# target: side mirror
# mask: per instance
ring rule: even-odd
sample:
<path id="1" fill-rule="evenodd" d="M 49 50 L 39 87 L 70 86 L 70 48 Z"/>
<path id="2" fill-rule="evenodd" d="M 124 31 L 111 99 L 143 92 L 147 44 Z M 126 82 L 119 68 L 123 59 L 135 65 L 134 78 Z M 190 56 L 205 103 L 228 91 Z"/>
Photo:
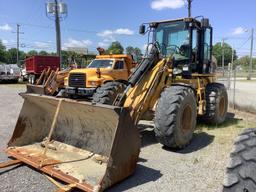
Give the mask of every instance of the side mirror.
<path id="1" fill-rule="evenodd" d="M 139 29 L 139 34 L 144 35 L 145 33 L 145 25 L 142 24 Z"/>

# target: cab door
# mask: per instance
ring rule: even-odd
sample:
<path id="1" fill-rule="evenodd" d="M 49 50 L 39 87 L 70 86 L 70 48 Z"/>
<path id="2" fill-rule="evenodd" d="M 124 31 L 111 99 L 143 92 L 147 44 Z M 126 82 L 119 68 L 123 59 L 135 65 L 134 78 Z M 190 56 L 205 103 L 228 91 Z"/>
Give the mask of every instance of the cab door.
<path id="1" fill-rule="evenodd" d="M 128 70 L 126 64 L 124 60 L 116 60 L 116 61 L 113 67 L 113 78 L 116 80 L 128 80 Z"/>
<path id="2" fill-rule="evenodd" d="M 212 28 L 210 27 L 208 27 L 204 29 L 203 44 L 203 73 L 209 73 L 211 69 L 212 53 Z"/>

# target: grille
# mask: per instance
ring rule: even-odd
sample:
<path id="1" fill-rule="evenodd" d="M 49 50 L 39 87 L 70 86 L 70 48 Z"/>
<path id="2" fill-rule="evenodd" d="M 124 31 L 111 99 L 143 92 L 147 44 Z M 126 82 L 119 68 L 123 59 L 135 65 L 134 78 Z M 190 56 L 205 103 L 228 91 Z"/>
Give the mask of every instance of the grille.
<path id="1" fill-rule="evenodd" d="M 85 87 L 85 85 L 86 79 L 85 74 L 79 73 L 71 73 L 69 76 L 69 86 L 72 87 Z"/>

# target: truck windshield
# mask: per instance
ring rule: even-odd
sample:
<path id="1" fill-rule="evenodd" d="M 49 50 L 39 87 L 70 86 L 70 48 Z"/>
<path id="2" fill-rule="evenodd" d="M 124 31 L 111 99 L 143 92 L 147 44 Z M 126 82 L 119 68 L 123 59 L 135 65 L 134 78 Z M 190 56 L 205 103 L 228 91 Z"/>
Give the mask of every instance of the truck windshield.
<path id="1" fill-rule="evenodd" d="M 186 23 L 182 21 L 175 21 L 177 22 L 164 23 L 160 23 L 156 29 L 155 32 L 155 40 L 159 43 L 162 54 L 167 56 L 170 55 L 174 55 L 175 59 L 177 60 L 182 59 L 182 60 L 190 58 L 189 57 L 189 52 L 190 48 L 189 41 L 190 40 L 189 31 L 186 26 Z"/>
<path id="2" fill-rule="evenodd" d="M 94 60 L 86 67 L 89 68 L 112 68 L 113 62 L 113 60 L 103 60 L 99 59 L 101 60 Z"/>

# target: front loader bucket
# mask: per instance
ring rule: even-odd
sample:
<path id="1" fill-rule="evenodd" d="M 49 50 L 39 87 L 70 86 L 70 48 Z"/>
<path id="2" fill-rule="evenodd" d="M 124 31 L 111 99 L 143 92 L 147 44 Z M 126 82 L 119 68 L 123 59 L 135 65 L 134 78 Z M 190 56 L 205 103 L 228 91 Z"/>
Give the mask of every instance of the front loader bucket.
<path id="1" fill-rule="evenodd" d="M 45 86 L 43 85 L 38 85 L 28 84 L 26 85 L 27 87 L 27 91 L 25 92 L 30 93 L 34 93 L 44 95 L 45 93 Z"/>
<path id="2" fill-rule="evenodd" d="M 83 102 L 66 99 L 62 100 L 61 104 L 59 105 L 59 99 L 47 96 L 41 96 L 34 94 L 22 94 L 24 101 L 13 135 L 8 144 L 7 153 L 11 156 L 39 170 L 85 191 L 101 191 L 122 180 L 130 175 L 134 172 L 138 158 L 140 149 L 140 143 L 139 134 L 130 117 L 129 109 L 112 106 L 96 105 L 87 102 Z M 45 139 L 48 135 L 58 105 L 59 113 L 57 117 L 55 129 L 53 130 L 51 140 L 47 145 L 47 150 L 44 156 L 43 150 L 46 150 Z"/>

